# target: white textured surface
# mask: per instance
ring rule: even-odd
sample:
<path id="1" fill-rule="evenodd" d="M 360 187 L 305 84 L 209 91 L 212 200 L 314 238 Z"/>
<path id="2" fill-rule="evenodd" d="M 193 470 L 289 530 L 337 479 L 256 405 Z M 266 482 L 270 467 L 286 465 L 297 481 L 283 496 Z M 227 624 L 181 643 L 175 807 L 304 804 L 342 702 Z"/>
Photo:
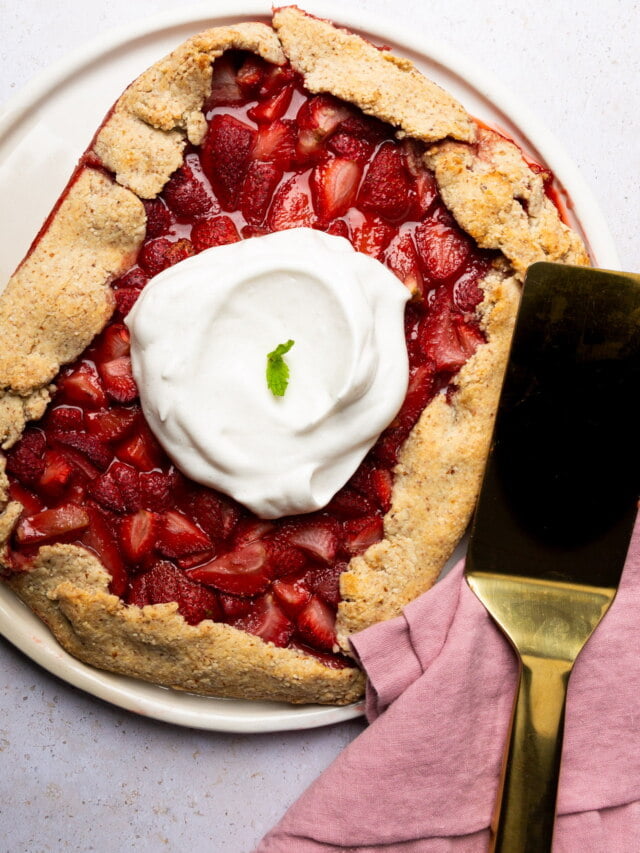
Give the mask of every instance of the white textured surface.
<path id="1" fill-rule="evenodd" d="M 4 642 L 0 643 L 0 838 L 7 853 L 50 851 L 217 851 L 247 853 L 286 807 L 362 728 L 360 721 L 299 733 L 244 736 L 206 733 L 158 723 L 115 709 L 56 680 Z M 438 5 L 417 0 L 397 0 L 392 5 L 394 23 L 447 42 L 496 75 L 549 125 L 570 153 L 595 194 L 613 233 L 623 268 L 640 272 L 638 231 L 640 156 L 640 54 L 640 5 L 632 0 L 607 1 L 551 0 L 536 5 L 527 0 L 511 0 L 510 5 L 455 1 Z M 52 62 L 110 27 L 175 7 L 175 0 L 66 1 L 60 4 L 34 0 L 5 0 L 0 6 L 0 103 L 8 98 Z M 350 0 L 349 9 L 384 13 L 391 5 L 383 0 Z"/>

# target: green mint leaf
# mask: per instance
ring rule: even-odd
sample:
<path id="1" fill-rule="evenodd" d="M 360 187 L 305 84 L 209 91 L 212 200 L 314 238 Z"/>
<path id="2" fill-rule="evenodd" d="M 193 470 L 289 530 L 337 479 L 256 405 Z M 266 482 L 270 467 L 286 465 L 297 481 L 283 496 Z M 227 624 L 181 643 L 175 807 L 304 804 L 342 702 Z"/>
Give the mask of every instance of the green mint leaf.
<path id="1" fill-rule="evenodd" d="M 283 356 L 291 349 L 295 342 L 290 339 L 285 343 L 279 344 L 272 352 L 267 355 L 267 359 L 266 378 L 268 387 L 274 396 L 283 396 L 287 388 L 289 379 L 289 368 L 284 360 Z"/>

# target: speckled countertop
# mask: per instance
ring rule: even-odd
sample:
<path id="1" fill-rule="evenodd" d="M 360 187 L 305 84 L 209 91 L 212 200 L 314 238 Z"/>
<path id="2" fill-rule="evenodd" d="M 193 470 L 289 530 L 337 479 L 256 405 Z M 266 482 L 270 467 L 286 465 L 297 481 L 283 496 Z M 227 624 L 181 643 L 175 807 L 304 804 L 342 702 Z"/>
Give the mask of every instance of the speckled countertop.
<path id="1" fill-rule="evenodd" d="M 310 731 L 252 735 L 231 735 L 181 728 L 130 714 L 82 693 L 39 668 L 5 641 L 0 642 L 0 846 L 9 853 L 49 851 L 205 851 L 247 853 L 294 799 L 364 727 L 360 719 Z M 632 0 L 548 0 L 541 4 L 515 0 L 505 5 L 456 0 L 443 4 L 397 0 L 393 4 L 393 23 L 444 41 L 496 75 L 552 129 L 589 184 L 610 227 L 624 269 L 639 272 L 640 122 L 640 5 Z M 176 7 L 172 0 L 108 0 L 70 0 L 57 4 L 36 0 L 4 0 L 0 5 L 0 103 L 9 99 L 39 71 L 107 29 Z M 383 15 L 390 5 L 383 0 L 351 0 L 350 9 Z"/>

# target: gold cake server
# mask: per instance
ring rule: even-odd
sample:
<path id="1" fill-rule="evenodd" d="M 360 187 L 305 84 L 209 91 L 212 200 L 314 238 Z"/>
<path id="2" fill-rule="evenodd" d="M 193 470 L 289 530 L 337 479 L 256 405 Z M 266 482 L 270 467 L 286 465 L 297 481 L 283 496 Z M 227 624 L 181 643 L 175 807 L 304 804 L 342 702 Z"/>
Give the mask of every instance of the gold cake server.
<path id="1" fill-rule="evenodd" d="M 498 411 L 488 462 L 472 527 L 466 565 L 466 580 L 515 648 L 520 660 L 520 678 L 492 830 L 491 852 L 498 853 L 544 853 L 551 850 L 568 681 L 575 659 L 612 603 L 622 573 L 640 495 L 640 433 L 637 412 L 640 393 L 640 276 L 539 262 L 528 269 Z"/>

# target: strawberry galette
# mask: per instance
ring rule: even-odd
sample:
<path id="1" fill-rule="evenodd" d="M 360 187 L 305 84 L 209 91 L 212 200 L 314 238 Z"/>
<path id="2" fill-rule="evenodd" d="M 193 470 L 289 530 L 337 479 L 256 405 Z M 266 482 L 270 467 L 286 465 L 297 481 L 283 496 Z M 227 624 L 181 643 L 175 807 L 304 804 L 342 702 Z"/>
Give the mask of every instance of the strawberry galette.
<path id="1" fill-rule="evenodd" d="M 204 695 L 345 704 L 361 696 L 364 679 L 349 653 L 349 634 L 391 616 L 433 584 L 467 525 L 483 467 L 521 280 L 528 265 L 539 259 L 588 264 L 585 248 L 554 206 L 551 174 L 529 162 L 511 141 L 473 120 L 452 97 L 420 74 L 411 63 L 291 6 L 275 11 L 271 25 L 256 23 L 211 29 L 192 38 L 133 82 L 105 119 L 59 202 L 0 298 L 0 442 L 7 455 L 0 460 L 0 556 L 5 582 L 47 623 L 65 650 L 97 667 Z M 404 358 L 384 381 L 398 402 L 338 485 L 317 505 L 283 503 L 280 514 L 208 483 L 166 449 L 164 402 L 151 418 L 145 369 L 158 344 L 139 328 L 168 273 L 189 279 L 205 256 L 214 266 L 206 284 L 215 298 L 216 272 L 251 263 L 231 245 L 251 240 L 259 255 L 272 233 L 291 230 L 281 246 L 337 245 L 335 273 L 353 248 L 382 270 L 390 292 L 403 282 L 398 318 Z M 306 333 L 275 338 L 263 354 L 275 384 L 255 391 L 280 412 L 296 397 L 296 360 L 318 325 L 312 317 Z M 239 314 L 239 332 L 250 340 L 272 322 L 270 300 L 255 298 L 254 310 Z M 163 380 L 191 331 L 174 300 L 175 328 Z M 207 405 L 235 413 L 235 391 L 229 382 L 216 386 Z M 226 446 L 229 430 L 212 417 L 208 436 L 213 457 Z M 280 490 L 292 463 L 284 451 L 277 459 L 273 487 Z M 246 459 L 231 449 L 218 467 L 236 475 Z M 223 322 L 212 336 L 224 350 L 238 342 Z M 298 316 L 311 312 L 311 289 L 300 290 Z M 236 437 L 258 428 L 238 414 Z M 328 321 L 325 337 L 341 345 L 343 333 Z M 194 406 L 177 405 L 176 424 L 190 417 Z M 201 355 L 184 375 L 206 370 Z M 368 328 L 355 330 L 354 339 L 368 339 Z M 358 390 L 373 383 L 355 378 Z M 188 452 L 202 452 L 196 438 Z"/>

